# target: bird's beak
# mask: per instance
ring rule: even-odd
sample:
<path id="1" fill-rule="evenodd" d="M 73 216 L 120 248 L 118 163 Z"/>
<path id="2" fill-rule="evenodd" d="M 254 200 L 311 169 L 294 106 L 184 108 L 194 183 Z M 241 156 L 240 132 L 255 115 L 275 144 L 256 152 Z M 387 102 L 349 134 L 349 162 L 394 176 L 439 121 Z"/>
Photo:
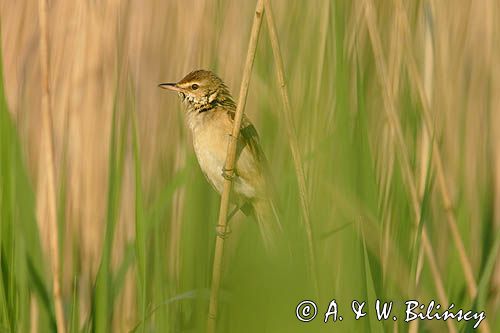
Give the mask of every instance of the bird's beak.
<path id="1" fill-rule="evenodd" d="M 170 91 L 182 92 L 182 89 L 178 87 L 176 83 L 162 83 L 157 86 L 163 89 L 172 90 Z"/>

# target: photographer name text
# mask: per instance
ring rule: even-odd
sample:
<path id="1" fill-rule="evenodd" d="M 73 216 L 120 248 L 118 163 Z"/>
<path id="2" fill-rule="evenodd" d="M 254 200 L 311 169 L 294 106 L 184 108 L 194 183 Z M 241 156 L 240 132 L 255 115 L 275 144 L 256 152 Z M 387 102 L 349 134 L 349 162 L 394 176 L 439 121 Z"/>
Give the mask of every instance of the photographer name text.
<path id="1" fill-rule="evenodd" d="M 395 313 L 394 302 L 383 302 L 377 299 L 372 307 L 373 313 L 371 313 L 366 301 L 353 300 L 351 303 L 351 311 L 354 319 L 359 320 L 368 315 L 375 315 L 378 321 L 382 321 L 391 320 L 396 321 L 401 315 L 406 323 L 416 320 L 426 321 L 431 320 L 445 321 L 450 320 L 454 320 L 458 322 L 465 321 L 465 322 L 472 321 L 474 329 L 477 329 L 486 316 L 484 311 L 479 312 L 472 310 L 465 310 L 457 308 L 452 302 L 448 307 L 444 307 L 432 300 L 427 305 L 416 300 L 408 300 L 404 302 L 404 306 L 400 313 Z M 333 300 L 325 307 L 323 313 L 318 307 L 316 303 L 310 300 L 302 300 L 296 307 L 295 312 L 296 318 L 302 322 L 310 322 L 316 318 L 319 312 L 324 323 L 341 321 L 345 319 L 341 315 L 337 301 Z"/>

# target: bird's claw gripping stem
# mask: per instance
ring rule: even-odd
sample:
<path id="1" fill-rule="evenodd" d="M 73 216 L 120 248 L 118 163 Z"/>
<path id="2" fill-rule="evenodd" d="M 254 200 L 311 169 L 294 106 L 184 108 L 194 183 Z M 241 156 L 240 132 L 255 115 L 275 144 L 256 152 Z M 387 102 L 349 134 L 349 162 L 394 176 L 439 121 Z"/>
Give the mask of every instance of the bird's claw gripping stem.
<path id="1" fill-rule="evenodd" d="M 223 168 L 221 174 L 224 179 L 229 180 L 233 180 L 235 176 L 234 169 L 229 169 Z M 230 172 L 232 173 L 229 173 Z"/>
<path id="2" fill-rule="evenodd" d="M 216 227 L 216 232 L 218 237 L 220 237 L 224 239 L 228 238 L 229 234 L 232 232 L 228 225 L 222 225 L 218 224 Z"/>

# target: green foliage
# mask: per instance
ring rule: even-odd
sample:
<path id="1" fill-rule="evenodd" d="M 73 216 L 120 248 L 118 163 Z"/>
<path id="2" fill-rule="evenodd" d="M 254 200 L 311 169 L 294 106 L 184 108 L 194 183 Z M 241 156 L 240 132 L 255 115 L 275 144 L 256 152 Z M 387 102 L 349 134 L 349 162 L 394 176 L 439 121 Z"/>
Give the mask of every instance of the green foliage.
<path id="1" fill-rule="evenodd" d="M 13 332 L 29 331 L 30 323 L 30 307 L 33 302 L 39 306 L 40 311 L 37 326 L 40 331 L 54 331 L 55 325 L 50 289 L 48 287 L 51 277 L 46 267 L 35 217 L 35 200 L 33 190 L 27 174 L 17 131 L 8 112 L 4 91 L 2 69 L 0 65 L 0 271 L 0 331 Z"/>

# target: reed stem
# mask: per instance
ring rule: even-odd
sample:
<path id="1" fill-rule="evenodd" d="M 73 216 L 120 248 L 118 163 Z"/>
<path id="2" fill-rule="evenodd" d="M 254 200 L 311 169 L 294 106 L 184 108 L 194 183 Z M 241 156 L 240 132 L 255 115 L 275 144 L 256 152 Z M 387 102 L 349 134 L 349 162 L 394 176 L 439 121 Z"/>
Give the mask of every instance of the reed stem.
<path id="1" fill-rule="evenodd" d="M 49 230 L 48 234 L 52 271 L 52 290 L 54 302 L 57 330 L 60 333 L 65 333 L 65 324 L 60 282 L 60 260 L 59 256 L 58 235 L 56 204 L 54 155 L 53 138 L 53 131 L 50 104 L 49 71 L 48 44 L 47 13 L 47 0 L 39 0 L 39 7 L 40 53 L 42 100 L 41 102 L 42 122 L 42 138 L 41 142 L 42 148 L 41 159 L 43 159 L 42 165 L 45 173 L 43 178 L 45 181 L 39 194 L 45 195 L 45 201 L 38 200 L 38 203 L 46 203 L 44 208 L 39 207 L 39 212 L 44 212 L 39 217 L 47 225 Z"/>
<path id="2" fill-rule="evenodd" d="M 474 277 L 471 264 L 460 235 L 457 225 L 456 218 L 453 211 L 451 199 L 445 177 L 440 150 L 435 140 L 432 141 L 432 157 L 438 182 L 437 183 L 442 197 L 444 209 L 446 214 L 446 220 L 459 255 L 460 262 L 463 270 L 467 286 L 468 293 L 472 300 L 477 296 L 477 284 Z M 414 80 L 422 105 L 423 128 L 429 133 L 433 133 L 435 127 L 431 119 L 430 112 L 430 98 L 427 93 L 422 79 L 418 71 L 416 62 L 411 52 L 408 52 L 408 68 L 411 75 Z M 403 16 L 403 30 L 406 42 L 410 39 L 408 24 L 408 19 L 405 13 Z M 481 327 L 483 329 L 488 326 L 485 321 Z"/>
<path id="3" fill-rule="evenodd" d="M 384 59 L 380 37 L 374 15 L 373 4 L 371 0 L 365 0 L 364 7 L 366 21 L 375 59 L 377 71 L 382 87 L 384 107 L 388 121 L 394 132 L 395 136 L 394 140 L 399 150 L 399 158 L 405 180 L 409 188 L 409 192 L 413 209 L 415 215 L 414 222 L 417 227 L 421 221 L 421 204 L 418 197 L 416 185 L 412 173 L 407 150 L 398 116 L 396 112 L 393 95 L 388 82 L 387 69 Z M 448 304 L 448 300 L 436 260 L 435 254 L 427 232 L 427 228 L 423 225 L 422 230 L 422 244 L 424 252 L 427 258 L 436 289 L 438 298 L 441 304 Z M 451 321 L 447 321 L 448 332 L 457 332 L 455 325 Z"/>
<path id="4" fill-rule="evenodd" d="M 302 160 L 295 127 L 292 116 L 292 111 L 285 78 L 283 61 L 272 10 L 269 0 L 265 0 L 266 19 L 276 67 L 276 72 L 284 106 L 282 113 L 285 123 L 289 144 L 291 151 L 298 183 L 303 219 L 306 231 L 310 269 L 316 294 L 318 295 L 318 281 L 317 276 L 315 254 L 313 242 L 313 235 L 310 218 L 309 199 L 307 192 L 306 180 L 302 164 Z"/>
<path id="5" fill-rule="evenodd" d="M 207 324 L 207 333 L 214 333 L 216 328 L 218 304 L 218 295 L 220 286 L 225 236 L 227 229 L 227 220 L 229 204 L 229 200 L 232 184 L 232 178 L 234 171 L 237 144 L 246 101 L 251 74 L 262 20 L 262 16 L 264 12 L 263 0 L 258 0 L 255 11 L 246 59 L 235 117 L 231 136 L 229 138 L 229 142 L 225 165 L 225 169 L 228 177 L 225 177 L 223 190 L 221 200 L 219 214 L 214 258 L 210 299 Z"/>

